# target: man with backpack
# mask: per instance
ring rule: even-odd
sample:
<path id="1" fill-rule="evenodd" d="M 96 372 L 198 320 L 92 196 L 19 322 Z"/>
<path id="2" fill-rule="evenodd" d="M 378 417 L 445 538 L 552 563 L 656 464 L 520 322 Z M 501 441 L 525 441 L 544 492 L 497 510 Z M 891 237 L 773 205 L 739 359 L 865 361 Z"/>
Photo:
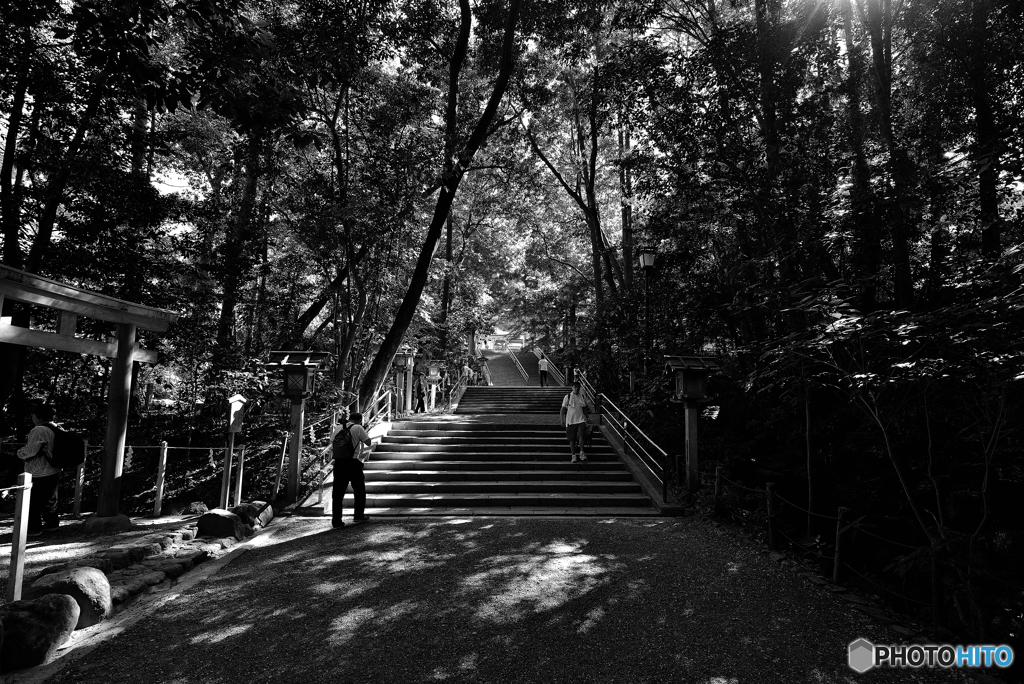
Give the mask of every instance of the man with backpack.
<path id="1" fill-rule="evenodd" d="M 27 533 L 30 538 L 41 535 L 43 531 L 49 532 L 56 531 L 59 527 L 59 516 L 57 512 L 59 479 L 62 471 L 51 463 L 55 435 L 51 422 L 55 415 L 54 409 L 47 405 L 39 405 L 32 409 L 31 419 L 34 425 L 27 438 L 27 444 L 17 452 L 17 456 L 25 462 L 23 469 L 32 476 L 32 484 L 29 507 L 28 529 Z"/>
<path id="2" fill-rule="evenodd" d="M 332 524 L 335 529 L 346 526 L 342 519 L 343 499 L 350 481 L 352 485 L 354 500 L 354 522 L 364 522 L 370 519 L 364 513 L 366 500 L 365 479 L 363 471 L 364 460 L 359 457 L 363 445 L 371 446 L 371 439 L 362 424 L 362 413 L 354 413 L 349 419 L 336 426 L 332 435 L 332 449 L 334 461 L 334 482 L 332 490 Z"/>

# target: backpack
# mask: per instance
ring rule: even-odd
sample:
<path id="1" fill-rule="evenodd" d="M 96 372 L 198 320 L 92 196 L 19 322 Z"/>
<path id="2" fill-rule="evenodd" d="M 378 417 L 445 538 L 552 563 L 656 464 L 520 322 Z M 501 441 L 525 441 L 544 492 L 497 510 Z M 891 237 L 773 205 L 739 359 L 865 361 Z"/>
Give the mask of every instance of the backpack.
<path id="1" fill-rule="evenodd" d="M 54 437 L 51 447 L 52 455 L 47 457 L 53 467 L 65 470 L 75 469 L 85 461 L 86 445 L 84 438 L 79 434 L 67 431 L 51 423 L 44 424 L 53 431 Z"/>
<path id="2" fill-rule="evenodd" d="M 346 424 L 343 429 L 339 431 L 332 442 L 333 456 L 335 460 L 348 459 L 354 458 L 355 454 L 355 448 L 351 442 L 351 436 L 350 425 Z"/>

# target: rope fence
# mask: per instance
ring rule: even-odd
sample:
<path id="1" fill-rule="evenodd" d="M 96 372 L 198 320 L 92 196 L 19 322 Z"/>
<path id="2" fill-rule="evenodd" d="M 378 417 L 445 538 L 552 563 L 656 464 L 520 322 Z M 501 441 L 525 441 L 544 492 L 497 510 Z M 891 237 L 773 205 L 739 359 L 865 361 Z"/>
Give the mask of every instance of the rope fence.
<path id="1" fill-rule="evenodd" d="M 772 483 L 767 483 L 763 491 L 734 482 L 722 474 L 723 467 L 717 467 L 715 475 L 714 508 L 716 514 L 720 509 L 725 484 L 740 493 L 765 497 L 767 512 L 768 544 L 771 551 L 779 548 L 781 539 L 797 548 L 810 552 L 816 551 L 820 560 L 832 562 L 832 581 L 839 585 L 844 584 L 844 576 L 848 571 L 870 586 L 890 596 L 910 604 L 938 609 L 933 603 L 913 598 L 877 582 L 852 566 L 845 557 L 849 550 L 850 542 L 847 538 L 851 532 L 861 532 L 870 537 L 897 547 L 918 551 L 921 547 L 890 539 L 869 531 L 859 519 L 848 523 L 849 509 L 840 506 L 837 516 L 813 512 L 777 494 Z M 793 538 L 783 529 L 778 519 L 780 503 L 796 511 L 828 521 L 836 523 L 834 554 L 825 554 Z"/>

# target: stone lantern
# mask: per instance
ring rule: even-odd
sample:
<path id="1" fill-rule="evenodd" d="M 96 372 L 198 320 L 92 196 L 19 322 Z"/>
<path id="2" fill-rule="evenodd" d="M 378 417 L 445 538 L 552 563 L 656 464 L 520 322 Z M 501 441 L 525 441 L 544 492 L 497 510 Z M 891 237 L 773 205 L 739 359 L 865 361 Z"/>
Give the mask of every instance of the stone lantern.
<path id="1" fill-rule="evenodd" d="M 666 356 L 665 371 L 674 373 L 675 391 L 670 401 L 684 404 L 685 418 L 685 459 L 686 481 L 689 492 L 695 493 L 699 487 L 698 438 L 698 421 L 702 404 L 707 401 L 707 378 L 721 368 L 718 361 L 712 357 L 692 356 Z M 677 484 L 682 484 L 682 467 L 677 450 L 676 460 Z"/>

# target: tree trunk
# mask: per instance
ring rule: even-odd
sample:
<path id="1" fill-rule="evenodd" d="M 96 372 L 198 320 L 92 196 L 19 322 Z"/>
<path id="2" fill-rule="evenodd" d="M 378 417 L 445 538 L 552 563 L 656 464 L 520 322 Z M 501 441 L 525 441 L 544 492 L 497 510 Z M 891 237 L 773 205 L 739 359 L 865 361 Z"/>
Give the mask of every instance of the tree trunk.
<path id="1" fill-rule="evenodd" d="M 448 347 L 449 334 L 448 327 L 448 320 L 451 303 L 452 267 L 453 263 L 453 217 L 450 212 L 446 222 L 445 272 L 442 289 L 441 311 L 439 317 L 439 327 L 441 332 L 440 347 L 442 351 L 446 351 Z"/>
<path id="2" fill-rule="evenodd" d="M 0 211 L 2 215 L 4 243 L 3 261 L 14 268 L 21 269 L 24 261 L 19 238 L 21 224 L 20 215 L 19 187 L 14 185 L 14 170 L 25 100 L 31 74 L 28 67 L 28 61 L 26 58 L 21 65 L 12 99 L 6 134 L 6 139 L 0 171 Z"/>
<path id="3" fill-rule="evenodd" d="M 27 270 L 35 273 L 43 262 L 49 246 L 56 220 L 58 209 L 64 198 L 64 192 L 71 176 L 75 161 L 103 98 L 109 73 L 105 68 L 93 81 L 87 105 L 71 142 L 52 181 L 46 186 L 46 198 L 39 218 L 37 232 L 30 251 L 26 266 Z"/>
<path id="4" fill-rule="evenodd" d="M 842 0 L 841 7 L 848 65 L 848 74 L 846 82 L 849 124 L 847 130 L 847 140 L 854 157 L 851 173 L 852 186 L 850 200 L 854 238 L 853 242 L 855 277 L 861 281 L 858 302 L 859 309 L 866 313 L 875 310 L 877 302 L 877 288 L 875 280 L 880 266 L 880 239 L 870 183 L 871 177 L 865 149 L 865 130 L 864 119 L 861 109 L 861 83 L 865 72 L 862 51 L 853 39 L 851 0 Z"/>
<path id="5" fill-rule="evenodd" d="M 634 245 L 634 239 L 632 221 L 632 203 L 633 199 L 632 182 L 628 159 L 631 149 L 629 122 L 621 121 L 618 133 L 619 155 L 619 174 L 621 201 L 622 247 L 623 277 L 624 288 L 629 292 L 633 291 L 634 273 L 633 257 Z"/>
<path id="6" fill-rule="evenodd" d="M 972 0 L 972 42 L 970 71 L 973 103 L 975 111 L 976 140 L 974 150 L 974 161 L 979 171 L 979 204 L 982 233 L 982 253 L 989 258 L 998 257 L 1000 252 L 1001 230 L 1001 219 L 999 215 L 997 186 L 1000 163 L 1000 136 L 993 109 L 988 52 L 991 48 L 987 23 L 990 12 L 990 0 Z"/>
<path id="7" fill-rule="evenodd" d="M 460 182 L 474 155 L 486 139 L 488 130 L 509 82 L 512 69 L 515 28 L 522 0 L 511 0 L 504 31 L 499 73 L 486 106 L 470 138 L 456 160 L 446 155 L 443 180 L 435 210 L 408 289 L 391 326 L 360 385 L 360 404 L 365 405 L 373 398 L 383 381 L 412 319 L 426 283 L 432 258 Z M 471 18 L 469 0 L 460 0 L 461 20 L 459 39 L 453 56 L 446 115 L 446 122 L 449 131 L 457 120 L 458 79 L 468 46 Z M 453 144 L 450 136 L 445 148 Z"/>
<path id="8" fill-rule="evenodd" d="M 903 309 L 912 309 L 914 302 L 913 285 L 909 254 L 909 222 L 905 212 L 907 167 L 909 163 L 906 153 L 897 143 L 892 121 L 891 88 L 892 65 L 891 58 L 891 32 L 892 18 L 890 0 L 867 0 L 867 28 L 871 39 L 873 67 L 875 79 L 876 107 L 878 112 L 882 136 L 886 146 L 893 193 L 889 212 L 890 216 L 894 278 L 895 305 Z"/>
<path id="9" fill-rule="evenodd" d="M 255 208 L 258 184 L 261 173 L 260 154 L 260 142 L 258 138 L 250 138 L 245 163 L 245 179 L 237 213 L 231 223 L 226 237 L 223 254 L 224 273 L 222 303 L 217 334 L 217 343 L 220 351 L 226 351 L 234 345 L 234 333 L 235 309 L 237 305 L 245 271 L 245 251 L 250 238 L 251 224 Z"/>

